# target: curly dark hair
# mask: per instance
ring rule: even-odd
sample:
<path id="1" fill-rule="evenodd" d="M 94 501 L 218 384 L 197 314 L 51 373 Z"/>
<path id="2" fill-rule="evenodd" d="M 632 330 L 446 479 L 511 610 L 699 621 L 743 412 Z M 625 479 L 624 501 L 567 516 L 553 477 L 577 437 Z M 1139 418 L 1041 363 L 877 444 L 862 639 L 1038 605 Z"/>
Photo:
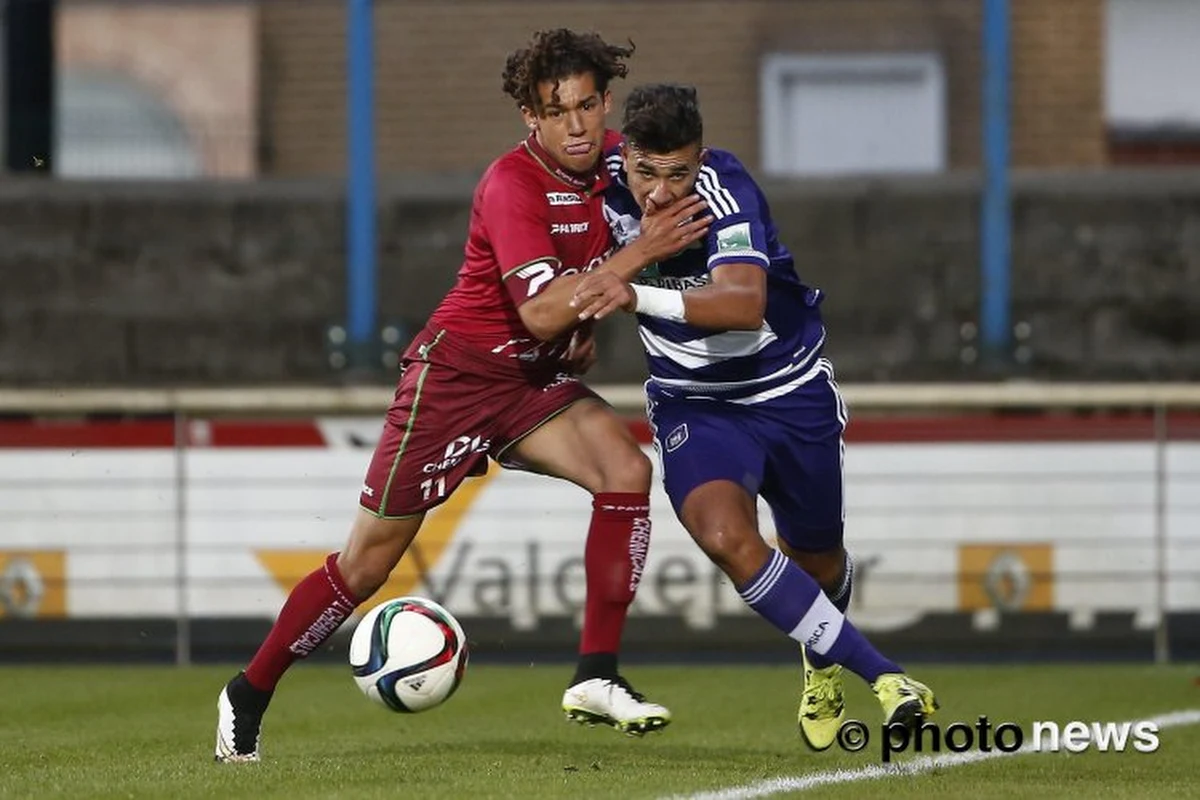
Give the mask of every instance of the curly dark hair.
<path id="1" fill-rule="evenodd" d="M 509 55 L 502 75 L 504 92 L 514 98 L 519 106 L 540 112 L 542 105 L 537 86 L 544 81 L 555 81 L 553 99 L 557 100 L 558 81 L 571 76 L 592 73 L 598 91 L 602 93 L 607 90 L 610 79 L 626 76 L 628 69 L 624 62 L 635 50 L 632 40 L 627 47 L 607 44 L 597 33 L 580 33 L 564 28 L 539 31 L 534 34 L 528 47 L 516 51 Z"/>
<path id="2" fill-rule="evenodd" d="M 645 84 L 634 88 L 625 101 L 622 122 L 622 134 L 630 145 L 650 153 L 668 153 L 703 140 L 703 122 L 696 87 L 679 84 Z"/>

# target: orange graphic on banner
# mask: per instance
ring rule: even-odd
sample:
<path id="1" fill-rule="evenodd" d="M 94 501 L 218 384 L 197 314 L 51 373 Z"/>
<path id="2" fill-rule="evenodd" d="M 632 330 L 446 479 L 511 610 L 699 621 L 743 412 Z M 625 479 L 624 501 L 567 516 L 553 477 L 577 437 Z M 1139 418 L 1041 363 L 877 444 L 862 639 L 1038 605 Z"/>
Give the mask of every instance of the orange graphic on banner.
<path id="1" fill-rule="evenodd" d="M 379 603 L 393 597 L 410 594 L 418 585 L 423 576 L 434 568 L 450 543 L 461 520 L 482 490 L 495 474 L 495 470 L 489 470 L 488 474 L 464 482 L 446 502 L 429 513 L 418 535 L 383 587 L 360 606 L 357 613 L 364 613 Z M 322 565 L 329 550 L 255 550 L 255 556 L 285 593 L 289 593 L 301 579 Z"/>
<path id="2" fill-rule="evenodd" d="M 63 617 L 67 611 L 66 594 L 66 556 L 63 550 L 51 551 L 0 551 L 0 618 Z"/>
<path id="3" fill-rule="evenodd" d="M 966 611 L 997 609 L 1004 611 L 1043 611 L 1052 609 L 1054 601 L 1054 573 L 1053 544 L 966 544 L 959 547 L 959 568 L 958 589 L 960 609 Z"/>

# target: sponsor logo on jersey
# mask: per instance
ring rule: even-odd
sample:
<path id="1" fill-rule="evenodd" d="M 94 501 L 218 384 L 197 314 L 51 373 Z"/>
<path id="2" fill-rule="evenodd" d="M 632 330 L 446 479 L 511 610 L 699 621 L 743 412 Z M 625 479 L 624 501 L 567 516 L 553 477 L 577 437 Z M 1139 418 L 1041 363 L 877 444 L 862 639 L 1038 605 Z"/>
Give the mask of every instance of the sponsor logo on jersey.
<path id="1" fill-rule="evenodd" d="M 590 260 L 589 263 L 578 270 L 567 270 L 561 274 L 572 274 L 576 271 L 589 272 L 597 268 L 615 252 L 616 246 L 610 246 L 603 254 Z"/>
<path id="2" fill-rule="evenodd" d="M 748 222 L 742 222 L 723 229 L 716 232 L 718 253 L 733 250 L 749 250 L 753 248 Z"/>
<path id="3" fill-rule="evenodd" d="M 569 223 L 552 223 L 550 231 L 551 235 L 577 234 L 586 233 L 589 228 L 589 222 L 585 222 Z"/>
<path id="4" fill-rule="evenodd" d="M 584 201 L 580 194 L 572 192 L 547 192 L 545 195 L 550 206 L 558 206 L 583 205 Z"/>
<path id="5" fill-rule="evenodd" d="M 708 275 L 688 276 L 672 276 L 648 275 L 644 272 L 635 280 L 639 284 L 681 291 L 694 288 L 698 288 L 709 284 L 712 280 Z"/>

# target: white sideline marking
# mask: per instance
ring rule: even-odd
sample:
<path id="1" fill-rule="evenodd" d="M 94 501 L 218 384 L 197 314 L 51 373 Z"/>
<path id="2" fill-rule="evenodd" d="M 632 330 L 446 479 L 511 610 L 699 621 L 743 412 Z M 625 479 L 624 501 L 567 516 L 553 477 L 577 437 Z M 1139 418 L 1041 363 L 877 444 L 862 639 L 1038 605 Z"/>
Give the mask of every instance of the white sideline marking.
<path id="1" fill-rule="evenodd" d="M 681 800 L 747 800 L 789 792 L 800 792 L 822 786 L 920 774 L 939 768 L 959 766 L 1002 757 L 1021 755 L 1036 752 L 1034 742 L 1024 744 L 1020 750 L 1009 752 L 994 750 L 989 752 L 975 751 L 918 757 L 903 762 L 888 764 L 873 764 L 853 769 L 840 769 L 789 777 L 780 777 L 715 791 L 675 796 Z M 1171 712 L 1144 720 L 1157 723 L 1159 729 L 1200 724 L 1200 710 L 1193 709 Z"/>

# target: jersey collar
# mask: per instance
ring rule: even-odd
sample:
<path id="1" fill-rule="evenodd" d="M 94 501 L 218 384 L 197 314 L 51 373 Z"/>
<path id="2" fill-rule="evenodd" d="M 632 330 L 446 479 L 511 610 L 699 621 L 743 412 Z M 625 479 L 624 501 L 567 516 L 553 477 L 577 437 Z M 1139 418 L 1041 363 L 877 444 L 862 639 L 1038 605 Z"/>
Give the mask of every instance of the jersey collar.
<path id="1" fill-rule="evenodd" d="M 575 173 L 565 169 L 543 148 L 537 140 L 535 133 L 529 133 L 523 144 L 527 151 L 542 168 L 559 180 L 579 191 L 594 193 L 602 190 L 609 184 L 608 173 L 603 155 L 599 158 L 595 169 L 591 172 L 584 174 Z"/>

